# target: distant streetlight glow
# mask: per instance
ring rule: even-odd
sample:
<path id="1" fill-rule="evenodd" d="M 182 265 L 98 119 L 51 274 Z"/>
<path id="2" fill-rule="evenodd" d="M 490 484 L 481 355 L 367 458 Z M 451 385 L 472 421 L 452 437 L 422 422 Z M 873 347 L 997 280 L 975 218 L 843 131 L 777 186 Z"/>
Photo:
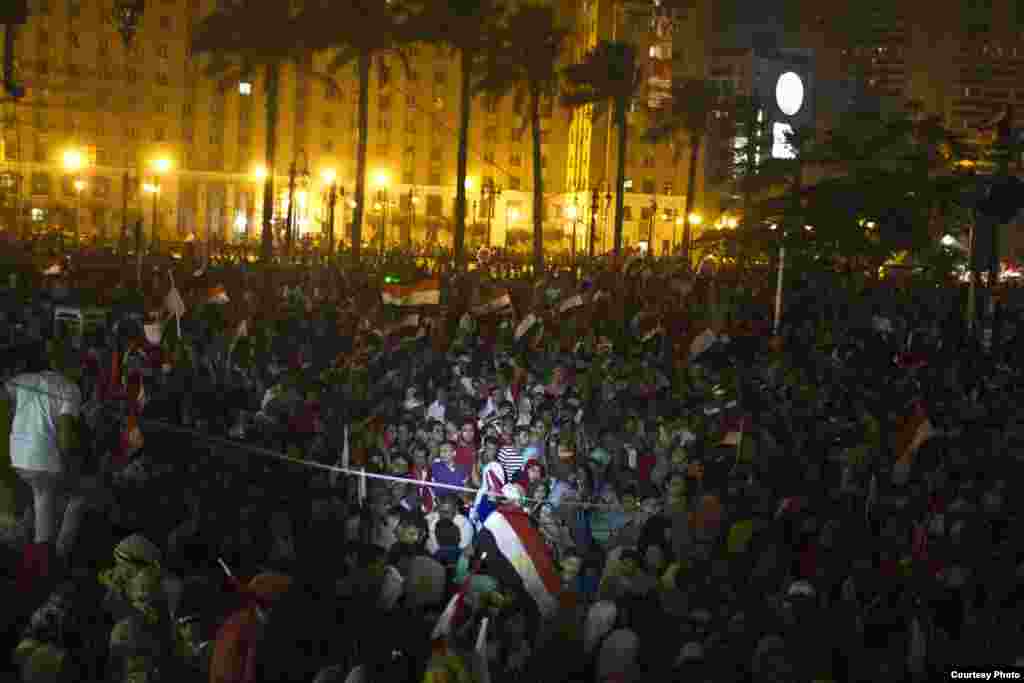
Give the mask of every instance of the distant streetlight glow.
<path id="1" fill-rule="evenodd" d="M 248 96 L 252 94 L 252 83 L 244 80 L 239 82 L 239 94 L 243 96 Z"/>
<path id="2" fill-rule="evenodd" d="M 512 222 L 516 222 L 519 218 L 519 210 L 512 206 L 509 210 L 509 220 Z"/>
<path id="3" fill-rule="evenodd" d="M 578 215 L 578 208 L 574 205 L 569 205 L 566 209 L 566 216 L 571 220 L 575 220 Z"/>
<path id="4" fill-rule="evenodd" d="M 166 174 L 171 168 L 172 164 L 171 159 L 164 157 L 153 160 L 152 165 L 153 169 L 159 174 Z"/>
<path id="5" fill-rule="evenodd" d="M 86 188 L 86 184 L 84 180 L 79 179 L 74 181 L 73 185 L 76 192 L 80 193 Z"/>
<path id="6" fill-rule="evenodd" d="M 159 185 L 152 183 L 145 183 L 143 186 L 143 191 L 150 194 L 155 194 L 159 193 L 160 189 Z"/>
<path id="7" fill-rule="evenodd" d="M 260 165 L 255 168 L 253 172 L 254 177 L 259 181 L 263 181 L 267 178 L 268 174 L 268 169 L 264 166 Z"/>
<path id="8" fill-rule="evenodd" d="M 389 180 L 389 176 L 387 172 L 383 170 L 379 170 L 381 171 L 377 171 L 374 177 L 374 182 L 375 186 L 382 189 L 388 186 Z"/>
<path id="9" fill-rule="evenodd" d="M 703 219 L 701 215 L 697 213 L 691 213 L 688 218 L 690 225 L 699 225 L 702 223 Z"/>
<path id="10" fill-rule="evenodd" d="M 79 149 L 67 149 L 63 155 L 63 165 L 66 170 L 71 171 L 77 171 L 85 166 L 85 156 Z"/>
<path id="11" fill-rule="evenodd" d="M 322 171 L 321 176 L 322 180 L 325 185 L 332 185 L 336 181 L 337 175 L 336 170 L 329 168 Z"/>
<path id="12" fill-rule="evenodd" d="M 471 178 L 467 177 L 464 181 L 464 187 L 467 191 L 472 189 L 473 185 L 473 181 Z"/>

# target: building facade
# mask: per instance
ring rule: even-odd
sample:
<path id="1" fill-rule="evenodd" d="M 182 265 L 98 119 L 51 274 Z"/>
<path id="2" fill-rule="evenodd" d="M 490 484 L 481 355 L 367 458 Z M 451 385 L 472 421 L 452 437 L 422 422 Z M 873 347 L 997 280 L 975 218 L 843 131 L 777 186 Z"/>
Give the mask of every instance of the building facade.
<path id="1" fill-rule="evenodd" d="M 3 180 L 8 210 L 39 231 L 76 224 L 84 235 L 116 236 L 124 225 L 142 219 L 145 234 L 171 240 L 194 238 L 233 241 L 258 238 L 262 219 L 262 164 L 266 131 L 265 88 L 260 74 L 243 83 L 219 83 L 204 75 L 205 59 L 192 57 L 189 48 L 196 25 L 214 8 L 215 0 L 153 0 L 148 3 L 133 45 L 126 51 L 106 4 L 75 0 L 30 0 L 30 18 L 17 32 L 15 47 L 18 75 L 28 88 L 24 99 L 2 104 Z M 408 73 L 397 60 L 382 60 L 372 73 L 365 240 L 437 239 L 449 243 L 454 210 L 458 101 L 458 65 L 445 48 L 418 46 Z M 274 222 L 283 228 L 292 163 L 297 170 L 296 223 L 300 234 L 321 232 L 327 217 L 326 172 L 334 172 L 344 196 L 336 206 L 335 233 L 347 238 L 355 171 L 357 82 L 352 68 L 324 78 L 329 55 L 318 55 L 301 64 L 284 67 L 280 85 Z M 586 249 L 594 190 L 598 190 L 597 250 L 611 247 L 610 170 L 615 168 L 614 130 L 590 106 L 570 113 L 554 101 L 543 110 L 542 156 L 545 192 L 545 234 L 552 248 L 567 247 L 574 231 L 579 249 Z M 532 225 L 532 171 L 530 134 L 508 98 L 495 102 L 482 97 L 475 100 L 471 123 L 467 232 L 469 242 L 505 245 L 528 239 Z M 685 64 L 687 74 L 702 74 L 700 11 L 653 24 L 660 10 L 651 2 L 632 3 L 627 13 L 610 0 L 594 0 L 562 7 L 566 23 L 575 31 L 571 59 L 579 59 L 602 38 L 635 40 L 646 60 L 659 59 L 663 80 L 667 64 Z M 625 236 L 630 244 L 646 239 L 661 247 L 670 237 L 683 200 L 685 165 L 676 164 L 668 146 L 642 143 L 643 122 L 639 105 L 630 118 Z M 670 48 L 673 33 L 685 49 Z M 481 191 L 494 186 L 493 201 Z"/>

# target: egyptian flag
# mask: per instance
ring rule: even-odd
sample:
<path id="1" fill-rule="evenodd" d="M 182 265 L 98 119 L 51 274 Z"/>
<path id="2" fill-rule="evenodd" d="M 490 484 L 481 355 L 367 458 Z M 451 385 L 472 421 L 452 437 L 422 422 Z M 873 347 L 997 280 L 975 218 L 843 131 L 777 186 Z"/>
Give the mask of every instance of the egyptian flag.
<path id="1" fill-rule="evenodd" d="M 218 285 L 211 288 L 207 291 L 206 302 L 208 304 L 226 304 L 231 302 L 226 289 L 223 285 Z"/>
<path id="2" fill-rule="evenodd" d="M 245 587 L 239 587 L 239 595 L 242 599 L 242 605 L 221 624 L 216 633 L 209 664 L 211 674 L 210 679 L 219 683 L 254 683 L 259 679 L 257 651 L 260 646 L 261 634 L 264 628 L 262 610 L 271 606 L 291 588 L 292 580 L 289 576 L 270 573 L 256 575 Z"/>
<path id="3" fill-rule="evenodd" d="M 399 344 L 416 338 L 420 329 L 420 316 L 417 314 L 409 314 L 392 324 L 384 327 L 381 331 L 383 337 L 393 343 Z"/>
<path id="4" fill-rule="evenodd" d="M 413 306 L 436 305 L 440 304 L 440 284 L 438 279 L 428 279 L 409 285 L 388 284 L 382 288 L 382 302 L 387 305 L 402 306 Z"/>
<path id="5" fill-rule="evenodd" d="M 533 527 L 526 512 L 514 506 L 504 505 L 488 515 L 478 538 L 481 550 L 488 555 L 488 572 L 504 585 L 519 589 L 533 600 L 541 616 L 545 618 L 551 617 L 558 610 L 561 581 L 540 533 Z"/>
<path id="6" fill-rule="evenodd" d="M 904 482 L 913 464 L 916 453 L 924 442 L 936 434 L 935 430 L 921 401 L 915 401 L 910 415 L 904 420 L 895 440 L 895 449 L 896 461 L 893 471 L 894 482 L 900 484 Z"/>
<path id="7" fill-rule="evenodd" d="M 514 314 L 513 302 L 509 290 L 505 288 L 491 292 L 487 299 L 476 305 L 471 308 L 471 312 L 473 316 L 480 317 L 492 315 L 507 316 Z"/>

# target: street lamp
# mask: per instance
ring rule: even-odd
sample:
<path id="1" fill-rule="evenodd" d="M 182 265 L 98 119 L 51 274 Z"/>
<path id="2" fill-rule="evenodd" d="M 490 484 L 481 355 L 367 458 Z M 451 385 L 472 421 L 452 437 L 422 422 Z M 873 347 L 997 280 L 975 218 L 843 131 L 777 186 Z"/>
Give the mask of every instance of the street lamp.
<path id="1" fill-rule="evenodd" d="M 63 163 L 64 169 L 70 172 L 76 172 L 82 169 L 86 164 L 85 156 L 81 150 L 74 148 L 66 150 L 63 154 Z"/>
<path id="2" fill-rule="evenodd" d="M 321 171 L 321 178 L 324 185 L 328 187 L 328 208 L 326 244 L 327 252 L 327 259 L 329 264 L 334 255 L 335 233 L 335 207 L 338 195 L 337 174 L 334 169 L 328 168 Z"/>
<path id="3" fill-rule="evenodd" d="M 152 189 L 150 191 L 153 196 L 153 209 L 152 238 L 154 245 L 159 238 L 158 213 L 158 199 L 162 189 L 161 181 L 161 177 L 169 172 L 173 165 L 171 160 L 166 157 L 159 157 L 151 161 L 150 165 L 153 171 L 154 177 L 154 181 L 151 185 Z"/>
<path id="4" fill-rule="evenodd" d="M 576 237 L 577 221 L 579 214 L 578 208 L 576 204 L 576 200 L 574 197 L 574 203 L 566 207 L 566 215 L 572 222 L 572 238 L 571 257 L 574 267 L 576 259 L 575 257 L 576 251 Z"/>
<path id="5" fill-rule="evenodd" d="M 649 225 L 648 246 L 648 250 L 653 256 L 653 248 L 655 228 L 658 212 L 657 195 L 652 195 L 651 206 L 651 212 Z"/>
<path id="6" fill-rule="evenodd" d="M 506 202 L 506 218 L 505 233 L 504 248 L 508 249 L 508 238 L 510 226 L 510 223 L 514 223 L 518 221 L 519 217 L 519 212 L 517 208 L 513 206 L 509 206 Z"/>
<path id="7" fill-rule="evenodd" d="M 492 178 L 486 178 L 481 187 L 481 198 L 484 203 L 484 207 L 486 212 L 487 228 L 487 245 L 491 247 L 492 237 L 491 229 L 496 199 L 502 195 L 502 189 L 496 186 Z"/>
<path id="8" fill-rule="evenodd" d="M 297 157 L 290 165 L 289 174 L 288 211 L 286 225 L 286 252 L 290 255 L 294 237 L 294 232 L 295 212 L 294 208 L 295 202 L 296 180 L 298 179 L 304 187 L 308 184 L 310 176 L 308 158 L 304 149 L 299 147 Z M 303 164 L 301 168 L 298 167 L 298 159 L 301 158 Z"/>
<path id="9" fill-rule="evenodd" d="M 158 209 L 158 200 L 161 190 L 160 183 L 154 182 L 152 183 L 145 183 L 143 186 L 143 191 L 152 195 L 153 202 L 152 205 L 152 241 L 155 242 L 158 237 L 157 225 Z"/>
<path id="10" fill-rule="evenodd" d="M 87 185 L 83 179 L 79 178 L 74 181 L 73 186 L 77 195 L 77 203 L 75 225 L 75 242 L 77 247 L 80 240 L 80 224 L 81 212 L 82 194 Z"/>
<path id="11" fill-rule="evenodd" d="M 411 249 L 413 244 L 413 234 L 415 226 L 415 209 L 420 199 L 416 193 L 414 188 L 410 185 L 408 197 L 408 215 L 406 243 L 407 248 Z"/>
<path id="12" fill-rule="evenodd" d="M 62 159 L 63 163 L 63 168 L 70 174 L 78 174 L 83 170 L 86 165 L 86 155 L 78 148 L 73 147 L 64 151 Z M 84 189 L 84 182 L 80 177 L 76 177 L 72 184 L 78 197 L 78 210 L 76 214 L 74 231 L 75 229 L 76 245 L 79 238 L 79 228 L 81 196 L 81 191 L 78 187 L 79 182 L 83 183 L 81 190 Z M 62 228 L 60 242 L 63 251 L 63 230 Z"/>
<path id="13" fill-rule="evenodd" d="M 377 189 L 375 206 L 373 207 L 380 212 L 380 218 L 378 234 L 378 242 L 379 252 L 383 254 L 386 244 L 386 221 L 387 197 L 387 189 L 389 182 L 389 175 L 387 171 L 382 169 L 377 171 L 374 175 L 374 184 Z"/>

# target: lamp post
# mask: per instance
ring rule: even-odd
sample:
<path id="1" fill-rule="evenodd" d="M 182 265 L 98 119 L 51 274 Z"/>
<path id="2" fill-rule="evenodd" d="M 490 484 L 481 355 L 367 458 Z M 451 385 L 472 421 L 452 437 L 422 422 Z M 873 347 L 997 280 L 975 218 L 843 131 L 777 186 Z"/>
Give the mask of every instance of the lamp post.
<path id="1" fill-rule="evenodd" d="M 387 187 L 389 183 L 389 174 L 385 171 L 381 170 L 376 172 L 374 179 L 374 183 L 377 189 L 376 194 L 376 202 L 374 206 L 379 212 L 379 226 L 377 238 L 379 254 L 382 256 L 386 246 L 386 214 L 388 198 L 387 197 Z"/>
<path id="2" fill-rule="evenodd" d="M 158 230 L 157 226 L 158 214 L 158 200 L 161 190 L 159 183 L 155 182 L 151 183 L 145 183 L 143 187 L 144 192 L 152 196 L 152 209 L 151 232 L 151 244 L 155 245 L 158 238 Z"/>
<path id="3" fill-rule="evenodd" d="M 76 249 L 79 245 L 80 241 L 81 206 L 82 202 L 82 194 L 86 187 L 86 182 L 81 178 L 77 178 L 74 182 L 73 186 L 77 196 L 77 201 L 75 223 L 75 243 Z"/>
<path id="4" fill-rule="evenodd" d="M 518 208 L 510 206 L 506 202 L 506 211 L 505 232 L 504 247 L 507 251 L 509 237 L 510 223 L 518 221 L 519 215 Z"/>
<path id="5" fill-rule="evenodd" d="M 651 213 L 649 225 L 648 242 L 648 252 L 653 254 L 653 241 L 655 230 L 655 226 L 657 218 L 658 207 L 657 200 L 657 196 L 653 194 L 651 202 Z"/>
<path id="6" fill-rule="evenodd" d="M 152 234 L 152 243 L 154 247 L 158 244 L 159 236 L 158 213 L 159 205 L 159 197 L 162 191 L 162 185 L 161 178 L 170 171 L 172 167 L 172 163 L 170 159 L 166 157 L 160 157 L 155 159 L 151 162 L 151 166 L 154 176 L 154 180 L 152 184 L 153 203 Z"/>
<path id="7" fill-rule="evenodd" d="M 80 209 L 80 204 L 81 192 L 78 187 L 79 182 L 83 183 L 82 188 L 84 190 L 84 182 L 81 177 L 77 177 L 82 171 L 86 164 L 86 158 L 84 153 L 78 148 L 73 147 L 64 151 L 62 160 L 64 170 L 70 174 L 75 174 L 76 178 L 73 182 L 73 187 L 78 197 L 78 204 Z M 79 228 L 77 212 L 74 227 L 77 245 Z M 64 250 L 64 246 L 63 227 L 61 231 L 59 242 L 62 254 Z"/>
<path id="8" fill-rule="evenodd" d="M 334 256 L 335 232 L 335 207 L 338 195 L 337 174 L 333 169 L 327 169 L 322 174 L 322 181 L 329 187 L 328 194 L 327 240 L 327 262 L 330 263 Z"/>
<path id="9" fill-rule="evenodd" d="M 578 217 L 578 207 L 574 196 L 573 204 L 569 205 L 566 210 L 567 217 L 572 221 L 572 235 L 571 258 L 573 266 L 575 268 L 576 256 L 576 238 L 577 236 L 576 229 Z"/>
<path id="10" fill-rule="evenodd" d="M 303 164 L 300 170 L 298 166 L 297 159 L 293 159 L 289 167 L 289 182 L 288 203 L 285 238 L 286 242 L 286 253 L 290 258 L 294 237 L 294 223 L 295 215 L 294 204 L 297 175 L 304 185 L 308 183 L 309 175 L 308 160 L 304 148 L 299 147 L 297 157 L 301 158 Z"/>
<path id="11" fill-rule="evenodd" d="M 114 0 L 112 21 L 117 27 L 122 39 L 126 52 L 130 49 L 135 34 L 144 11 L 145 0 Z M 128 196 L 132 181 L 131 174 L 131 169 L 126 169 L 123 176 L 122 193 L 122 223 L 120 245 L 120 249 L 122 256 L 122 271 L 126 263 L 127 251 L 128 219 Z M 139 240 L 137 239 L 137 249 Z"/>
<path id="12" fill-rule="evenodd" d="M 588 258 L 592 260 L 595 254 L 595 241 L 597 229 L 597 216 L 600 206 L 600 195 L 596 186 L 592 189 L 591 204 L 590 209 L 591 213 L 590 218 L 590 229 L 588 249 Z"/>
<path id="13" fill-rule="evenodd" d="M 407 248 L 411 249 L 413 244 L 413 234 L 415 226 L 415 208 L 419 201 L 419 198 L 416 194 L 414 188 L 410 186 L 408 197 L 408 216 L 406 242 Z"/>
<path id="14" fill-rule="evenodd" d="M 486 211 L 487 229 L 487 246 L 492 246 L 492 220 L 494 215 L 495 203 L 496 199 L 502 195 L 502 188 L 496 187 L 492 178 L 486 178 L 481 187 L 481 200 Z"/>

